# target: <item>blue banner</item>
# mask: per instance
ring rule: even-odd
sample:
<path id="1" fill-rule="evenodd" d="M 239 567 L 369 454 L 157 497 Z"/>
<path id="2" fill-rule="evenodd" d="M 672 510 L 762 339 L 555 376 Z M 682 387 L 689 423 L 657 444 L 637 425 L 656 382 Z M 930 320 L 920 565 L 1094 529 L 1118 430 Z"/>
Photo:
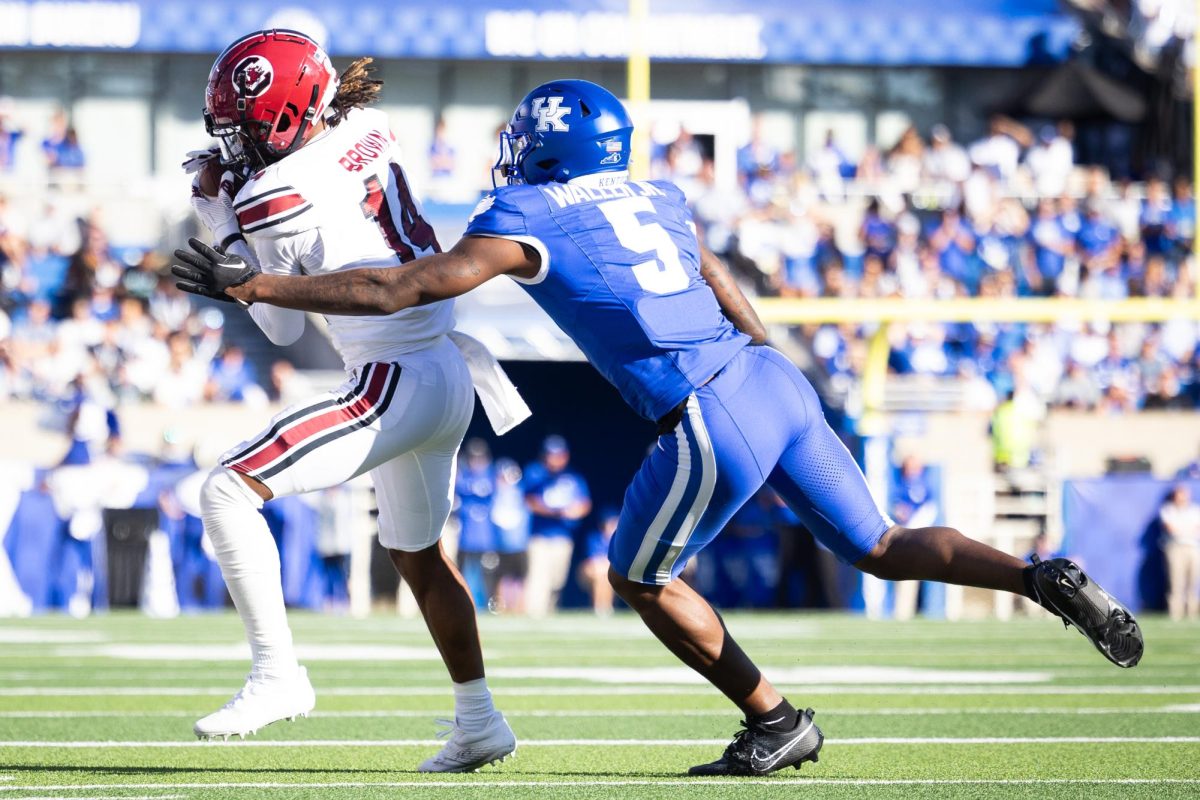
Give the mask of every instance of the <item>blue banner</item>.
<path id="1" fill-rule="evenodd" d="M 0 3 L 0 48 L 73 49 L 216 53 L 241 33 L 267 27 L 290 27 L 311 34 L 335 56 L 370 55 L 383 58 L 608 60 L 625 58 L 632 35 L 626 14 L 627 0 L 466 0 L 387 2 L 383 0 L 292 0 L 288 2 L 217 0 L 5 0 Z M 1078 30 L 1077 22 L 1060 11 L 1056 0 L 908 0 L 842 0 L 838 3 L 798 0 L 653 0 L 647 45 L 652 57 L 660 60 L 869 65 L 1015 66 L 1061 59 Z"/>
<path id="2" fill-rule="evenodd" d="M 1160 541 L 1162 534 L 1157 514 L 1173 486 L 1180 482 L 1138 475 L 1117 476 L 1064 482 L 1064 529 L 1063 554 L 1077 560 L 1096 581 L 1135 611 L 1145 608 L 1164 608 L 1165 574 Z M 1200 497 L 1200 480 L 1182 481 L 1190 486 L 1193 496 Z"/>

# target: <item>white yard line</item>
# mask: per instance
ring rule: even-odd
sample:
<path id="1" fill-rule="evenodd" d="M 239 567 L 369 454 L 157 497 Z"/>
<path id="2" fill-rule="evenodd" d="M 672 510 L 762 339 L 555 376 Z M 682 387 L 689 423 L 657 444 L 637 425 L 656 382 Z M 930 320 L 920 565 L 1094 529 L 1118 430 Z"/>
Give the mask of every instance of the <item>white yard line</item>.
<path id="1" fill-rule="evenodd" d="M 135 796 L 123 795 L 107 795 L 85 796 L 72 795 L 68 796 L 59 795 L 39 796 L 22 796 L 11 800 L 178 800 L 187 796 L 182 794 L 172 794 L 168 795 L 156 794 Z M 21 790 L 23 787 L 0 787 L 1 791 L 8 791 Z M 47 787 L 31 786 L 25 790 L 45 790 Z M 60 788 L 55 791 L 65 791 Z"/>
<path id="2" fill-rule="evenodd" d="M 290 748 L 345 747 L 358 748 L 436 746 L 443 742 L 435 739 L 353 740 L 242 740 L 232 739 L 228 742 L 184 741 L 178 740 L 156 741 L 0 741 L 0 748 L 27 749 L 31 748 L 62 749 L 200 748 L 232 747 L 245 748 Z M 1104 744 L 1127 743 L 1152 744 L 1199 744 L 1200 736 L 1176 736 L 1142 737 L 873 737 L 830 739 L 829 743 L 840 746 L 875 745 L 976 745 L 1051 744 Z M 521 747 L 615 746 L 646 747 L 660 746 L 673 747 L 726 745 L 729 739 L 643 739 L 565 738 L 561 739 L 527 739 L 520 742 Z"/>
<path id="3" fill-rule="evenodd" d="M 823 714 L 843 716 L 882 716 L 1067 715 L 1200 714 L 1200 703 L 1150 707 L 1078 707 L 997 708 L 993 707 L 934 708 L 881 708 L 865 709 L 821 708 Z M 663 718 L 686 717 L 730 717 L 734 712 L 730 709 L 697 710 L 693 709 L 665 710 L 630 709 L 626 710 L 600 709 L 584 710 L 505 710 L 505 716 L 511 718 Z M 0 711 L 0 718 L 22 719 L 85 718 L 189 718 L 205 712 L 199 711 L 54 710 L 50 711 Z M 327 711 L 317 710 L 310 715 L 315 718 L 430 718 L 452 716 L 451 710 L 343 710 Z"/>
<path id="4" fill-rule="evenodd" d="M 464 789 L 592 787 L 720 785 L 733 788 L 744 785 L 851 786 L 910 786 L 1075 785 L 1200 785 L 1200 778 L 1117 778 L 1085 779 L 1063 778 L 997 779 L 837 779 L 772 777 L 768 778 L 702 778 L 653 780 L 637 779 L 615 780 L 479 781 L 446 781 L 442 780 L 373 782 L 224 782 L 203 783 L 103 784 L 25 786 L 0 786 L 0 792 L 37 790 L 42 791 L 147 790 L 159 789 L 182 790 L 244 789 L 359 789 L 382 788 L 443 789 L 458 791 Z"/>
<path id="5" fill-rule="evenodd" d="M 804 685 L 781 683 L 782 688 L 802 691 L 808 694 L 905 695 L 1123 695 L 1200 694 L 1200 685 L 1117 686 L 1113 685 L 1067 686 L 1040 685 L 1034 686 L 946 686 L 876 685 L 859 687 L 842 685 Z M 186 696 L 231 695 L 238 688 L 232 685 L 221 687 L 83 686 L 33 686 L 0 688 L 0 697 L 49 696 Z M 642 687 L 620 686 L 510 686 L 492 686 L 495 696 L 616 696 L 694 695 L 700 692 L 714 692 L 709 687 L 651 686 Z M 375 686 L 322 688 L 318 685 L 318 696 L 450 696 L 450 685 L 421 687 L 417 686 Z"/>

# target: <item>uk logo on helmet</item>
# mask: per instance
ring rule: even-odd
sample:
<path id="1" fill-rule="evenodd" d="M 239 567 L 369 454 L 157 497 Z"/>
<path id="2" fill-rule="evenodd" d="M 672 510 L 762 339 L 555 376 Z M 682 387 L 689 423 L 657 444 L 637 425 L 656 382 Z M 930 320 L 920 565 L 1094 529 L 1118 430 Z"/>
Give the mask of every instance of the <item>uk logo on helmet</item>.
<path id="1" fill-rule="evenodd" d="M 270 62 L 265 58 L 259 55 L 251 55 L 240 61 L 232 72 L 232 82 L 239 95 L 249 98 L 258 97 L 266 91 L 272 83 L 274 70 Z"/>
<path id="2" fill-rule="evenodd" d="M 573 108 L 561 105 L 564 99 L 563 97 L 539 97 L 532 100 L 531 113 L 537 120 L 535 130 L 539 132 L 554 131 L 569 131 L 569 124 L 563 121 L 564 116 L 572 112 Z"/>

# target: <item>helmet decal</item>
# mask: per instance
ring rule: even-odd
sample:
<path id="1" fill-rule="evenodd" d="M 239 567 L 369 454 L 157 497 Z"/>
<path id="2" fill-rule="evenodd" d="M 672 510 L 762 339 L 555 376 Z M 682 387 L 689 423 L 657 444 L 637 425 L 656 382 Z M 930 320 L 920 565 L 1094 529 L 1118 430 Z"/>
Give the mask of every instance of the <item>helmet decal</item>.
<path id="1" fill-rule="evenodd" d="M 563 117 L 574 110 L 570 107 L 561 105 L 564 99 L 562 96 L 556 97 L 540 97 L 533 99 L 531 107 L 531 115 L 537 119 L 535 130 L 539 132 L 556 131 L 570 131 L 570 125 L 563 121 Z"/>
<path id="2" fill-rule="evenodd" d="M 255 54 L 242 59 L 236 66 L 232 72 L 231 80 L 238 94 L 246 98 L 256 98 L 268 90 L 271 86 L 274 75 L 274 69 L 270 62 L 263 56 Z"/>
<path id="3" fill-rule="evenodd" d="M 619 139 L 612 139 L 602 142 L 596 143 L 602 147 L 607 154 L 598 163 L 602 165 L 620 164 L 624 158 L 623 151 L 623 142 Z"/>

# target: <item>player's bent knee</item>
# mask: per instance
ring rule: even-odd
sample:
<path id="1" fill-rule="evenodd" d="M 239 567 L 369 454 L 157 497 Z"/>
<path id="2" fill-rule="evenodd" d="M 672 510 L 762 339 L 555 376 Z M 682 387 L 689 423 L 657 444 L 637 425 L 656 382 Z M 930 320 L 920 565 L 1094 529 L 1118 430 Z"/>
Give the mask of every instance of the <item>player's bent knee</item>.
<path id="1" fill-rule="evenodd" d="M 880 578 L 889 579 L 896 579 L 896 573 L 895 554 L 897 550 L 895 543 L 909 533 L 908 529 L 898 526 L 893 526 L 879 539 L 869 553 L 854 564 L 857 569 Z"/>
<path id="2" fill-rule="evenodd" d="M 635 610 L 656 604 L 660 598 L 664 587 L 656 585 L 639 583 L 617 572 L 611 565 L 608 571 L 608 581 L 616 593 L 620 597 Z"/>
<path id="3" fill-rule="evenodd" d="M 388 553 L 400 576 L 411 584 L 416 584 L 423 581 L 426 576 L 432 574 L 433 570 L 446 563 L 439 541 L 435 541 L 432 545 L 427 545 L 415 550 L 389 548 Z"/>
<path id="4" fill-rule="evenodd" d="M 254 491 L 250 485 L 243 481 L 240 475 L 225 467 L 219 466 L 211 471 L 201 486 L 200 495 L 200 506 L 203 514 L 215 513 L 224 508 L 240 505 L 250 505 L 256 508 L 261 507 L 263 500 L 258 493 Z"/>

